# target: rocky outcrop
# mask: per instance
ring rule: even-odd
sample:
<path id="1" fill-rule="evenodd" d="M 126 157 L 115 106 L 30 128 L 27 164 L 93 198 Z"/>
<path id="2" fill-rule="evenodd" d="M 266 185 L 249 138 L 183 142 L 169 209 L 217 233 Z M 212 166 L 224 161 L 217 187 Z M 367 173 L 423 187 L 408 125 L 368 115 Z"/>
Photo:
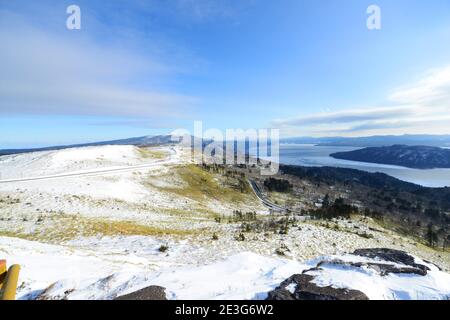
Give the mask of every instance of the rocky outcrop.
<path id="1" fill-rule="evenodd" d="M 267 300 L 368 300 L 368 297 L 361 291 L 345 288 L 338 288 L 330 286 L 320 287 L 313 280 L 320 275 L 324 268 L 349 267 L 353 270 L 355 268 L 370 269 L 376 272 L 379 276 L 384 277 L 390 274 L 413 274 L 425 277 L 430 270 L 427 266 L 417 263 L 415 258 L 405 252 L 397 250 L 381 248 L 375 249 L 361 249 L 355 250 L 353 254 L 346 258 L 329 257 L 322 260 L 313 268 L 303 271 L 302 274 L 295 274 L 284 281 L 275 289 L 268 293 Z"/>
<path id="2" fill-rule="evenodd" d="M 165 288 L 158 286 L 150 286 L 145 288 L 144 288 L 135 292 L 125 295 L 117 297 L 115 300 L 167 300 L 166 294 L 165 292 Z"/>
<path id="3" fill-rule="evenodd" d="M 338 288 L 334 288 L 330 286 L 324 287 L 318 286 L 311 281 L 316 277 L 306 274 L 296 274 L 281 283 L 279 287 L 269 293 L 267 300 L 368 300 L 368 297 L 362 292 L 355 290 Z"/>
<path id="4" fill-rule="evenodd" d="M 371 263 L 352 264 L 355 266 L 367 266 L 375 269 L 379 269 L 379 271 L 382 275 L 386 275 L 390 273 L 406 273 L 417 274 L 423 276 L 425 276 L 430 269 L 426 266 L 421 264 L 417 264 L 412 256 L 402 251 L 390 249 L 380 248 L 382 249 L 361 249 L 355 250 L 353 254 L 359 256 L 365 257 L 382 261 L 395 263 L 403 266 L 396 265 L 383 263 Z"/>

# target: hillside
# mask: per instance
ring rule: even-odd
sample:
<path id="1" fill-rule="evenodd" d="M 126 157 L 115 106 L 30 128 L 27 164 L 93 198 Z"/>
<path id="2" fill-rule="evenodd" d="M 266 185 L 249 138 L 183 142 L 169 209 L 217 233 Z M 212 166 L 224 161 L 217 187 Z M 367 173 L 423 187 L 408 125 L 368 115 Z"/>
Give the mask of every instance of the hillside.
<path id="1" fill-rule="evenodd" d="M 54 151 L 74 148 L 87 147 L 91 147 L 113 145 L 124 146 L 128 145 L 137 146 L 151 146 L 162 145 L 166 144 L 173 143 L 171 135 L 160 135 L 156 136 L 146 136 L 115 140 L 88 143 L 69 145 L 52 146 L 48 147 L 38 148 L 14 149 L 0 149 L 0 156 L 7 155 L 27 153 L 35 152 L 50 151 Z"/>
<path id="2" fill-rule="evenodd" d="M 292 205 L 300 201 L 304 209 L 271 214 L 250 188 L 248 180 L 259 176 L 255 168 L 236 166 L 199 166 L 191 163 L 191 149 L 180 146 L 141 147 L 108 145 L 0 156 L 0 257 L 21 265 L 18 299 L 113 299 L 152 285 L 165 287 L 168 299 L 265 299 L 271 291 L 272 296 L 284 293 L 278 287 L 294 275 L 308 272 L 301 279 L 314 277 L 314 287 L 309 280 L 308 290 L 330 293 L 330 285 L 337 288 L 337 293 L 349 289 L 362 291 L 368 299 L 444 299 L 450 295 L 449 275 L 450 259 L 448 252 L 427 247 L 413 238 L 404 236 L 370 216 L 356 215 L 340 219 L 309 219 L 306 215 L 326 193 L 333 199 L 340 194 L 359 199 L 378 196 L 370 186 L 382 184 L 391 189 L 405 190 L 395 197 L 395 202 L 407 207 L 406 199 L 422 200 L 422 211 L 429 207 L 430 196 L 414 194 L 428 190 L 435 196 L 440 208 L 449 208 L 440 198 L 447 190 L 426 189 L 382 176 L 366 177 L 360 172 L 359 182 L 348 181 L 348 176 L 356 177 L 354 172 L 322 173 L 315 171 L 300 173 L 301 168 L 281 167 L 292 183 L 293 188 L 281 188 L 277 180 L 272 185 L 285 192 L 267 191 L 260 176 L 258 182 L 264 193 L 281 205 L 288 205 L 278 198 L 290 196 Z M 388 260 L 383 265 L 391 264 L 375 273 L 372 269 L 380 267 L 371 260 L 351 253 L 366 248 L 387 248 L 401 250 L 426 262 L 427 274 L 404 263 L 396 269 Z M 435 225 L 444 226 L 445 214 L 439 210 Z M 360 274 L 360 282 L 378 291 L 366 290 L 353 281 Z M 429 221 L 425 212 L 410 220 Z M 311 271 L 318 263 L 323 260 L 321 272 Z M 401 278 L 410 279 L 417 271 L 422 273 L 406 284 Z M 386 190 L 384 196 L 394 197 L 390 190 Z M 333 261 L 347 264 L 339 268 Z M 441 266 L 441 272 L 430 263 Z M 404 209 L 393 207 L 392 212 Z"/>
<path id="3" fill-rule="evenodd" d="M 428 146 L 392 145 L 394 146 L 376 147 L 371 147 L 353 151 L 334 153 L 329 156 L 339 159 L 365 162 L 381 164 L 395 165 L 419 169 L 446 168 L 450 168 L 450 149 Z"/>
<path id="4" fill-rule="evenodd" d="M 450 135 L 381 135 L 379 136 L 355 137 L 324 137 L 320 138 L 306 137 L 294 137 L 281 139 L 281 143 L 294 144 L 314 144 L 320 146 L 335 146 L 358 147 L 364 148 L 365 147 L 379 147 L 389 145 L 407 145 L 412 146 L 417 145 L 440 146 L 450 146 Z"/>

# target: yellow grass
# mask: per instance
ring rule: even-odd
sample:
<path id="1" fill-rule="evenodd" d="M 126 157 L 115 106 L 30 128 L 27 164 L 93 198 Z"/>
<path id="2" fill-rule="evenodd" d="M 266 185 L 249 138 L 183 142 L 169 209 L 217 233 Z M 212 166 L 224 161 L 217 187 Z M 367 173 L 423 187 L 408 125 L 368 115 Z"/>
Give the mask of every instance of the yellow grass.
<path id="1" fill-rule="evenodd" d="M 167 155 L 167 153 L 162 151 L 149 149 L 147 148 L 138 148 L 138 152 L 139 152 L 142 158 L 147 159 L 164 159 Z"/>
<path id="2" fill-rule="evenodd" d="M 49 242 L 65 241 L 74 239 L 78 237 L 105 236 L 129 236 L 133 235 L 150 236 L 163 236 L 167 235 L 178 236 L 193 234 L 194 231 L 142 225 L 132 221 L 123 221 L 105 220 L 88 218 L 71 216 L 63 216 L 48 222 L 44 225 L 39 225 L 32 231 L 26 232 L 22 229 L 16 230 L 0 230 L 0 236 L 13 237 L 36 241 Z"/>
<path id="3" fill-rule="evenodd" d="M 183 165 L 175 168 L 175 175 L 179 177 L 181 181 L 181 185 L 176 187 L 162 188 L 164 191 L 173 193 L 182 197 L 185 197 L 193 200 L 200 201 L 208 199 L 212 199 L 225 202 L 240 203 L 248 203 L 255 201 L 255 197 L 250 191 L 248 187 L 242 192 L 237 188 L 235 178 L 225 177 L 220 175 L 216 175 L 209 172 L 196 165 Z"/>

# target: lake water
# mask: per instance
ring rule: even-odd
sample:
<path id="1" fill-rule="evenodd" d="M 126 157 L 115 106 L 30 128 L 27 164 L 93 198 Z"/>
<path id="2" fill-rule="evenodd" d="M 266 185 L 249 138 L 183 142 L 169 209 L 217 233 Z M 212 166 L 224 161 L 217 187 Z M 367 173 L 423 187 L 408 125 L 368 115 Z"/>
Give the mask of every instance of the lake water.
<path id="1" fill-rule="evenodd" d="M 331 154 L 337 152 L 353 151 L 362 148 L 350 147 L 336 147 L 320 146 L 297 144 L 284 144 L 280 146 L 280 163 L 289 165 L 310 166 L 326 166 L 350 168 L 371 172 L 381 172 L 397 178 L 406 181 L 429 187 L 439 187 L 450 186 L 450 169 L 430 169 L 422 170 L 390 165 L 386 165 L 344 160 L 336 159 L 329 156 Z"/>

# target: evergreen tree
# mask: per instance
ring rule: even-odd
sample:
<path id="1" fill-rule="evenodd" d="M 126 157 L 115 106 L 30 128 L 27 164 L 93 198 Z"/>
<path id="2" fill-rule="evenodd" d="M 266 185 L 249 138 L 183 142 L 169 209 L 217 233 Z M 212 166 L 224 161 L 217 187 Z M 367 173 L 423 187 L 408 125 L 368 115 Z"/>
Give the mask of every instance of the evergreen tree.
<path id="1" fill-rule="evenodd" d="M 428 242 L 429 246 L 434 247 L 436 244 L 438 240 L 438 238 L 437 234 L 434 230 L 433 225 L 430 223 L 428 226 L 426 236 L 426 238 Z"/>

